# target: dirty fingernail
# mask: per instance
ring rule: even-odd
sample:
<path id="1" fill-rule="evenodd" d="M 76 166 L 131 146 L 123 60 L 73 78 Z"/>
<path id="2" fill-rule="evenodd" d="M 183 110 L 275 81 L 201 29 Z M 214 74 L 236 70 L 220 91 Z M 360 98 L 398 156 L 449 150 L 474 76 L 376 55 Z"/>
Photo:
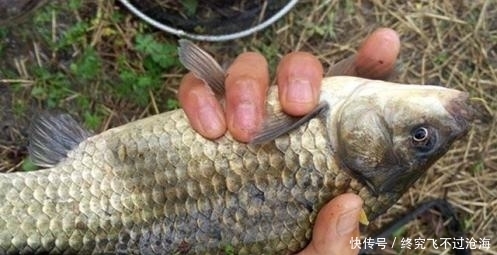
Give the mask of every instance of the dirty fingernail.
<path id="1" fill-rule="evenodd" d="M 289 85 L 287 89 L 286 96 L 287 101 L 291 103 L 302 104 L 309 104 L 313 102 L 313 93 L 311 85 L 311 83 L 308 79 L 298 78 L 291 78 L 289 81 Z"/>
<path id="2" fill-rule="evenodd" d="M 337 223 L 337 227 L 336 230 L 338 235 L 342 236 L 346 236 L 352 234 L 354 230 L 358 227 L 359 217 L 360 213 L 362 209 L 363 208 L 359 207 L 347 211 L 341 214 L 338 219 Z"/>

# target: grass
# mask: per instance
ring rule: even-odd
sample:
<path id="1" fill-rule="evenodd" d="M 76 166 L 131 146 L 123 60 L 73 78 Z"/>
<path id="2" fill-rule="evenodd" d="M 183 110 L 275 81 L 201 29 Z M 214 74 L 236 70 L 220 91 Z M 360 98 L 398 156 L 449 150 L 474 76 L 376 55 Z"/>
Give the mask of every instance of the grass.
<path id="1" fill-rule="evenodd" d="M 0 39 L 16 43 L 0 44 L 0 93 L 0 102 L 8 102 L 0 114 L 0 122 L 7 124 L 0 132 L 0 171 L 30 170 L 29 163 L 23 161 L 26 155 L 26 129 L 31 115 L 39 109 L 63 109 L 80 118 L 84 125 L 97 132 L 156 113 L 179 107 L 175 95 L 179 81 L 185 72 L 176 59 L 177 38 L 156 30 L 141 22 L 112 1 L 82 1 L 72 0 L 60 6 L 56 1 L 41 9 L 29 20 L 14 29 L 0 28 Z M 364 37 L 376 28 L 382 26 L 394 28 L 401 36 L 402 46 L 399 58 L 399 73 L 394 81 L 405 83 L 438 84 L 470 92 L 470 96 L 482 98 L 490 109 L 497 112 L 497 8 L 497 3 L 491 0 L 437 1 L 399 1 L 304 0 L 299 3 L 292 12 L 270 28 L 249 37 L 225 43 L 200 43 L 223 63 L 229 63 L 240 51 L 251 50 L 262 52 L 268 59 L 273 74 L 279 59 L 285 54 L 295 50 L 307 50 L 318 56 L 326 69 L 334 63 L 354 52 Z M 497 254 L 497 162 L 497 133 L 495 120 L 488 125 L 475 125 L 465 140 L 461 141 L 441 160 L 387 213 L 372 223 L 372 228 L 380 226 L 427 199 L 445 197 L 452 203 L 465 224 L 470 238 L 490 237 L 491 246 L 490 250 L 475 250 L 474 254 Z M 442 219 L 433 215 L 421 218 L 400 230 L 399 235 L 414 238 L 433 238 L 434 226 L 444 226 Z M 443 254 L 445 250 L 428 249 L 411 251 L 401 250 L 404 254 Z M 186 7 L 194 9 L 196 1 L 183 1 Z M 396 250 L 384 252 L 392 254 Z"/>

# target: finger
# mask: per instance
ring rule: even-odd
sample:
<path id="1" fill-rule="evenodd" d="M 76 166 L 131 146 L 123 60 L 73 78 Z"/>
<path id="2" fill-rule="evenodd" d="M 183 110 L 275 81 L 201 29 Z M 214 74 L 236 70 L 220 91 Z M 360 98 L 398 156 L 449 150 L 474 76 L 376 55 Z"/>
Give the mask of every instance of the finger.
<path id="1" fill-rule="evenodd" d="M 318 215 L 314 226 L 312 239 L 310 243 L 299 255 L 347 255 L 358 254 L 359 249 L 353 249 L 350 243 L 351 239 L 359 236 L 359 217 L 362 206 L 362 199 L 354 194 L 351 193 L 338 196 L 322 208 Z"/>
<path id="2" fill-rule="evenodd" d="M 295 52 L 287 55 L 280 61 L 277 73 L 277 81 L 279 88 L 279 97 L 283 110 L 290 115 L 299 116 L 305 115 L 318 105 L 321 82 L 323 75 L 323 67 L 317 58 L 311 54 L 303 52 Z"/>
<path id="3" fill-rule="evenodd" d="M 261 54 L 253 52 L 247 52 L 238 56 L 228 69 L 225 83 L 226 85 L 226 120 L 228 125 L 228 129 L 233 137 L 237 140 L 243 142 L 249 142 L 256 131 L 258 131 L 262 125 L 264 113 L 266 96 L 267 89 L 269 85 L 269 73 L 266 60 Z"/>
<path id="4" fill-rule="evenodd" d="M 223 110 L 221 106 L 212 91 L 205 85 L 203 81 L 195 77 L 192 73 L 189 73 L 184 76 L 181 82 L 178 93 L 178 98 L 181 105 L 194 130 L 195 130 L 203 136 L 209 139 L 214 139 L 223 135 L 226 131 L 226 123 Z"/>
<path id="5" fill-rule="evenodd" d="M 339 62 L 331 68 L 330 75 L 347 75 L 373 79 L 385 79 L 393 73 L 396 60 L 400 50 L 400 42 L 398 34 L 394 30 L 387 28 L 380 28 L 376 30 L 364 41 L 356 54 Z"/>

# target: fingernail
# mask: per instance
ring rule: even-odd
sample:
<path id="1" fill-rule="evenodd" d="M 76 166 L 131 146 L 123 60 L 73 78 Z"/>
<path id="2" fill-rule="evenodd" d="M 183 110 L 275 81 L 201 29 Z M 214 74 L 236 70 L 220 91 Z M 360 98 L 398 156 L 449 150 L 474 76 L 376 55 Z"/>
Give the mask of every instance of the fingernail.
<path id="1" fill-rule="evenodd" d="M 201 127 L 204 134 L 209 137 L 214 137 L 219 135 L 220 131 L 220 130 L 224 129 L 224 125 L 222 120 L 222 116 L 219 116 L 217 112 L 211 107 L 207 106 L 201 107 L 198 113 L 198 117 L 201 124 Z"/>
<path id="2" fill-rule="evenodd" d="M 359 208 L 354 208 L 343 213 L 338 218 L 336 231 L 339 236 L 346 236 L 352 234 L 354 230 L 358 227 L 359 217 L 361 209 L 361 207 L 357 207 Z"/>
<path id="3" fill-rule="evenodd" d="M 303 104 L 308 104 L 313 102 L 313 93 L 310 80 L 299 78 L 291 78 L 289 81 L 289 85 L 286 92 L 287 101 L 292 103 Z"/>
<path id="4" fill-rule="evenodd" d="M 250 133 L 255 130 L 258 124 L 257 123 L 256 114 L 257 114 L 256 110 L 256 106 L 252 102 L 248 101 L 243 101 L 235 106 L 235 109 L 233 113 L 232 123 L 234 128 L 240 130 Z"/>

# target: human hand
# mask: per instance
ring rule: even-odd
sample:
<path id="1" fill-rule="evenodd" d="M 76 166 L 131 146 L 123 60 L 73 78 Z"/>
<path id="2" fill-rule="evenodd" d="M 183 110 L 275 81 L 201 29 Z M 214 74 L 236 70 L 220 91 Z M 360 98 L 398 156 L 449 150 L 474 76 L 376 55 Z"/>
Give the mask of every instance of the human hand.
<path id="1" fill-rule="evenodd" d="M 354 238 L 359 236 L 359 219 L 363 201 L 359 196 L 351 193 L 347 193 L 336 197 L 326 204 L 320 211 L 316 219 L 314 226 L 312 239 L 305 249 L 296 255 L 353 255 L 358 254 L 359 249 L 352 249 L 350 241 Z"/>
<path id="2" fill-rule="evenodd" d="M 235 139 L 247 143 L 261 127 L 264 119 L 266 93 L 270 79 L 266 60 L 261 54 L 253 52 L 247 52 L 239 55 L 228 69 L 225 84 L 226 92 L 225 96 L 226 102 L 224 110 L 213 93 L 203 82 L 191 73 L 185 75 L 180 85 L 178 96 L 183 109 L 188 117 L 193 128 L 203 136 L 209 139 L 214 139 L 223 135 L 228 130 Z M 316 107 L 319 102 L 319 94 L 323 72 L 323 67 L 317 58 L 309 53 L 301 52 L 294 52 L 287 55 L 281 60 L 277 70 L 277 83 L 279 87 L 279 98 L 283 109 L 288 115 L 301 116 L 306 114 Z M 383 79 L 389 76 L 394 68 L 400 45 L 397 33 L 391 29 L 381 28 L 371 34 L 364 42 L 356 54 L 339 62 L 331 68 L 330 73 L 334 75 L 341 75 L 358 76 L 366 78 Z"/>
<path id="3" fill-rule="evenodd" d="M 240 54 L 228 69 L 225 84 L 225 106 L 224 110 L 210 89 L 191 73 L 184 76 L 179 89 L 179 100 L 193 128 L 207 139 L 214 139 L 220 137 L 228 130 L 234 138 L 242 142 L 249 142 L 253 135 L 257 133 L 263 122 L 266 94 L 270 79 L 266 59 L 258 53 L 248 52 Z M 303 255 L 336 254 L 357 254 L 358 250 L 351 250 L 350 239 L 359 235 L 359 213 L 362 206 L 362 200 L 355 194 L 344 194 L 335 198 L 322 208 L 316 219 L 311 243 L 299 254 Z M 277 70 L 277 80 L 280 102 L 284 111 L 288 114 L 296 116 L 301 116 L 306 114 L 316 107 L 319 102 L 319 94 L 321 82 L 323 75 L 323 67 L 316 57 L 308 53 L 302 52 L 293 52 L 282 58 Z M 400 44 L 397 33 L 390 29 L 380 28 L 371 34 L 363 43 L 356 54 L 339 62 L 331 68 L 330 73 L 334 75 L 345 75 L 376 79 L 386 79 L 392 73 L 399 50 Z"/>

